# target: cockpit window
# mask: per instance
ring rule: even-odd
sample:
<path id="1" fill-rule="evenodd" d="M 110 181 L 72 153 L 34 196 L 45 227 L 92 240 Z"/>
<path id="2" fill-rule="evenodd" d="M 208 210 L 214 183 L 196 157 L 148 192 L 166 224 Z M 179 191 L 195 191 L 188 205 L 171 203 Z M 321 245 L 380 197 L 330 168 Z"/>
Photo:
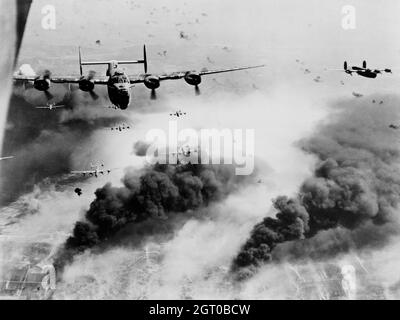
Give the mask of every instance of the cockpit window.
<path id="1" fill-rule="evenodd" d="M 116 83 L 129 83 L 129 80 L 127 76 L 123 74 L 121 75 L 117 75 L 117 74 L 112 78 L 112 82 L 115 84 Z"/>
<path id="2" fill-rule="evenodd" d="M 124 75 L 119 78 L 120 80 L 120 82 L 125 83 L 129 83 L 129 80 L 126 75 Z"/>

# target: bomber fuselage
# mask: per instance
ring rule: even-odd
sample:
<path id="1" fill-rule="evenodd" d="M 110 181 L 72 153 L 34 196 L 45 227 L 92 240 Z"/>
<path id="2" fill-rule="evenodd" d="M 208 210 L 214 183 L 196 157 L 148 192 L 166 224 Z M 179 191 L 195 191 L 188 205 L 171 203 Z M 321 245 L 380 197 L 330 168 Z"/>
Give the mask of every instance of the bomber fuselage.
<path id="1" fill-rule="evenodd" d="M 128 77 L 122 69 L 118 68 L 118 64 L 117 61 L 113 61 L 108 65 L 107 76 L 109 76 L 107 85 L 108 93 L 110 100 L 113 104 L 121 109 L 125 109 L 129 106 L 131 97 L 131 93 L 130 91 L 131 85 Z"/>

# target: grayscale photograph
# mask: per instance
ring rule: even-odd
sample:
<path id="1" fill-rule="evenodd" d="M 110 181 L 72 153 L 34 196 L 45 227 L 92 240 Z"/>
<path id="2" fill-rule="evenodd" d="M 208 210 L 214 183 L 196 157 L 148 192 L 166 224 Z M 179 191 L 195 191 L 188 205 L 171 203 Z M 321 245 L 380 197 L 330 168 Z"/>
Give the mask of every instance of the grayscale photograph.
<path id="1" fill-rule="evenodd" d="M 191 315 L 231 315 L 234 320 L 255 310 L 252 301 L 273 300 L 400 300 L 400 2 L 395 0 L 249 0 L 0 0 L 0 300 L 145 300 L 144 314 L 185 319 Z"/>

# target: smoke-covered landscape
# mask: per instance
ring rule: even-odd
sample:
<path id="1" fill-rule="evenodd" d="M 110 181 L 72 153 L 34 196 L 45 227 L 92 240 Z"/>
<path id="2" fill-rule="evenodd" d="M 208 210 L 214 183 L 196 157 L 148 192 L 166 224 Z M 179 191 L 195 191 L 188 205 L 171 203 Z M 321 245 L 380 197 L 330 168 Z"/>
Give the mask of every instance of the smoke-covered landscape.
<path id="1" fill-rule="evenodd" d="M 5 278 L 12 268 L 23 261 L 35 265 L 43 261 L 54 266 L 55 277 L 50 299 L 400 299 L 399 249 L 400 153 L 398 124 L 400 115 L 398 22 L 395 13 L 400 4 L 390 0 L 377 11 L 375 2 L 357 0 L 352 4 L 357 10 L 357 27 L 353 30 L 342 29 L 342 2 L 304 1 L 301 6 L 294 0 L 272 1 L 255 0 L 251 5 L 238 1 L 141 1 L 109 1 L 95 0 L 66 2 L 33 0 L 15 70 L 42 72 L 49 69 L 55 78 L 65 75 L 79 77 L 78 46 L 84 61 L 141 59 L 146 44 L 148 73 L 161 74 L 184 70 L 209 70 L 266 64 L 263 68 L 202 76 L 201 85 L 194 87 L 182 80 L 163 82 L 154 92 L 139 82 L 131 86 L 131 101 L 127 110 L 112 107 L 106 86 L 96 85 L 93 93 L 80 90 L 77 83 L 51 83 L 50 97 L 32 85 L 15 82 L 9 90 L 10 101 L 3 131 L 2 156 L 14 157 L 0 162 L 0 277 Z M 169 133 L 171 122 L 180 130 L 189 129 L 197 133 L 205 129 L 254 130 L 254 139 L 237 151 L 242 153 L 254 142 L 254 170 L 248 175 L 237 175 L 238 164 L 223 157 L 221 163 L 192 163 L 205 151 L 199 146 L 191 150 L 190 161 L 181 161 L 178 147 L 176 163 L 149 162 L 147 152 L 156 142 L 147 138 L 155 130 Z M 352 65 L 360 65 L 365 59 L 372 68 L 391 68 L 392 74 L 383 72 L 371 80 L 342 70 L 345 59 Z M 42 25 L 42 8 L 49 4 L 56 9 L 56 29 L 46 30 Z M 83 65 L 84 74 L 94 69 L 96 75 L 105 76 L 107 66 Z M 122 65 L 128 75 L 143 73 L 143 65 Z M 37 109 L 49 101 L 63 106 L 59 109 Z M 90 174 L 73 174 L 85 170 L 94 171 Z M 171 152 L 171 145 L 159 152 Z"/>

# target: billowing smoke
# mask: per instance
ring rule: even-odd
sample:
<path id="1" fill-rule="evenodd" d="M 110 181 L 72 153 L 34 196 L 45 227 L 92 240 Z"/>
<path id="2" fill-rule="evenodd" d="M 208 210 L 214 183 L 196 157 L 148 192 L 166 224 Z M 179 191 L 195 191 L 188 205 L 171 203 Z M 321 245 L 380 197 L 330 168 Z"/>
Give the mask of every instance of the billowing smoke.
<path id="1" fill-rule="evenodd" d="M 148 149 L 150 145 L 150 144 L 144 141 L 139 140 L 134 144 L 133 151 L 135 155 L 140 156 L 145 156 Z"/>
<path id="2" fill-rule="evenodd" d="M 276 217 L 267 217 L 253 228 L 251 235 L 234 260 L 232 269 L 239 272 L 242 276 L 248 275 L 251 270 L 269 261 L 311 258 L 317 259 L 353 250 L 383 245 L 398 231 L 397 216 L 400 193 L 400 171 L 398 165 L 400 158 L 398 143 L 398 133 L 387 126 L 398 117 L 398 98 L 387 96 L 388 105 L 384 108 L 377 108 L 365 101 L 359 102 L 355 105 L 340 101 L 336 106 L 339 112 L 333 117 L 331 123 L 324 123 L 310 138 L 302 140 L 300 144 L 303 150 L 316 156 L 318 160 L 313 176 L 305 180 L 296 197 L 279 196 L 272 201 L 276 212 Z"/>
<path id="3" fill-rule="evenodd" d="M 0 203 L 5 204 L 15 200 L 18 196 L 26 192 L 30 192 L 36 184 L 45 178 L 58 176 L 69 172 L 72 168 L 71 157 L 75 151 L 80 150 L 91 137 L 94 130 L 105 129 L 125 119 L 122 115 L 109 112 L 100 106 L 92 107 L 84 102 L 78 91 L 72 95 L 66 95 L 60 104 L 64 104 L 65 108 L 56 110 L 36 109 L 35 106 L 46 104 L 41 100 L 34 99 L 36 94 L 43 94 L 33 89 L 23 90 L 23 97 L 19 94 L 14 94 L 11 99 L 3 148 L 3 153 L 14 156 L 13 160 L 5 163 L 1 175 L 1 188 Z M 53 92 L 55 96 L 59 92 Z"/>
<path id="4" fill-rule="evenodd" d="M 66 259 L 76 253 L 104 242 L 114 236 L 120 230 L 132 223 L 136 224 L 142 223 L 141 233 L 146 233 L 145 229 L 151 232 L 154 224 L 161 220 L 165 222 L 170 216 L 187 213 L 208 206 L 211 202 L 218 201 L 234 190 L 238 182 L 245 179 L 234 175 L 234 167 L 225 165 L 216 166 L 212 165 L 156 165 L 147 167 L 139 176 L 133 169 L 127 171 L 123 179 L 123 187 L 114 187 L 109 183 L 96 190 L 95 194 L 96 198 L 91 204 L 85 215 L 85 221 L 78 221 L 75 225 L 72 236 L 67 239 L 64 250 L 59 256 L 57 264 L 62 265 Z M 145 224 L 146 221 L 153 221 L 154 223 Z"/>

